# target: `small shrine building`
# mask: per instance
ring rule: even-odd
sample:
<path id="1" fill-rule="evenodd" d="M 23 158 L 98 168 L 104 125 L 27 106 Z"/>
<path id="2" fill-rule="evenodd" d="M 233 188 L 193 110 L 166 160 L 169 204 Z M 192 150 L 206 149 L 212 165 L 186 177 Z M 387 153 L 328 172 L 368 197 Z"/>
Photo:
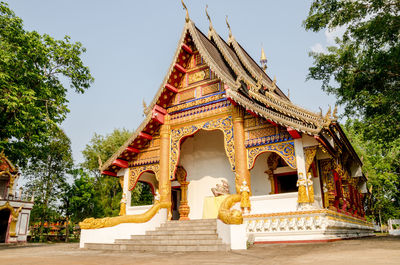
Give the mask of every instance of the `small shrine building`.
<path id="1" fill-rule="evenodd" d="M 16 190 L 19 175 L 18 169 L 13 166 L 2 151 L 0 154 L 0 243 L 18 243 L 27 241 L 30 213 L 34 204 L 32 200 L 28 200 L 24 198 L 22 189 Z"/>
<path id="2" fill-rule="evenodd" d="M 366 179 L 361 170 L 362 163 L 337 121 L 336 110 L 329 110 L 326 114 L 316 113 L 295 105 L 266 73 L 266 58 L 263 50 L 260 67 L 243 48 L 232 33 L 228 21 L 229 37 L 226 41 L 216 32 L 208 15 L 210 23 L 208 34 L 201 32 L 187 14 L 186 21 L 172 62 L 164 79 L 153 100 L 145 110 L 145 119 L 129 139 L 102 167 L 102 174 L 118 177 L 124 193 L 120 217 L 88 219 L 81 223 L 81 247 L 88 243 L 112 243 L 116 240 L 142 234 L 172 220 L 217 219 L 219 237 L 233 249 L 244 249 L 247 241 L 258 243 L 265 242 L 310 241 L 329 240 L 370 235 L 373 228 L 365 219 L 364 206 L 364 195 L 366 191 Z M 130 192 L 138 182 L 148 183 L 152 188 L 155 197 L 153 205 L 131 207 Z M 224 190 L 220 185 L 224 181 Z"/>

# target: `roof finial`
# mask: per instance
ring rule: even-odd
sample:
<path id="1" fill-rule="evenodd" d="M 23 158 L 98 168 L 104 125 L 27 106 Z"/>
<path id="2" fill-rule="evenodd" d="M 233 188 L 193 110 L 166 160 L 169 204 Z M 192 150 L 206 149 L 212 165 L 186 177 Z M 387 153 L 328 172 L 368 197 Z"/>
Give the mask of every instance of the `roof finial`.
<path id="1" fill-rule="evenodd" d="M 267 68 L 267 60 L 264 49 L 263 48 L 263 44 L 261 50 L 261 55 L 260 62 L 262 67 L 265 72 Z"/>
<path id="2" fill-rule="evenodd" d="M 288 89 L 288 91 L 287 96 L 289 100 L 290 98 L 290 89 Z"/>
<path id="3" fill-rule="evenodd" d="M 189 15 L 188 10 L 184 2 L 182 1 L 184 0 L 181 0 L 181 2 L 183 6 L 183 7 L 186 11 L 186 17 L 185 18 L 186 22 L 189 22 L 190 18 L 189 20 Z"/>
<path id="4" fill-rule="evenodd" d="M 209 21 L 209 30 L 211 31 L 213 27 L 212 24 L 211 19 L 209 15 L 207 10 L 208 6 L 207 4 L 205 10 L 207 18 Z"/>
<path id="5" fill-rule="evenodd" d="M 232 34 L 230 26 L 228 22 L 228 15 L 226 15 L 226 23 L 229 30 L 229 39 L 233 38 L 232 37 Z"/>
<path id="6" fill-rule="evenodd" d="M 336 103 L 333 111 L 332 116 L 334 120 L 338 120 L 337 112 L 338 110 L 338 106 Z"/>

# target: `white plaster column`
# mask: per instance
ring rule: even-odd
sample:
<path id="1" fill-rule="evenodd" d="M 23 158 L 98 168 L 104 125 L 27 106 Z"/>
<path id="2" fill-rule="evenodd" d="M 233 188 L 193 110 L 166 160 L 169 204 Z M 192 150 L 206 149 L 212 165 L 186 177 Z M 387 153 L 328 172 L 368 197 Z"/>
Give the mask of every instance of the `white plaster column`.
<path id="1" fill-rule="evenodd" d="M 294 144 L 296 160 L 297 172 L 298 174 L 301 173 L 304 175 L 302 176 L 306 176 L 305 159 L 303 147 L 303 143 L 302 138 L 300 138 L 294 140 Z"/>

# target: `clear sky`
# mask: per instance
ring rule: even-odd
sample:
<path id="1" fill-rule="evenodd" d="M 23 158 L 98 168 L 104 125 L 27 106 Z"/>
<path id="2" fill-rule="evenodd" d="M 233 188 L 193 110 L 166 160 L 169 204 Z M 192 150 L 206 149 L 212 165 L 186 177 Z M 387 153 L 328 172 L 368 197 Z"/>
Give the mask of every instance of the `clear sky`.
<path id="1" fill-rule="evenodd" d="M 75 163 L 83 162 L 81 152 L 94 134 L 107 134 L 112 132 L 114 128 L 125 128 L 134 131 L 142 120 L 142 99 L 149 103 L 158 89 L 169 67 L 185 22 L 185 13 L 179 0 L 138 1 L 69 0 L 12 0 L 7 1 L 18 17 L 22 17 L 26 29 L 48 34 L 59 39 L 68 34 L 75 41 L 79 41 L 88 49 L 82 60 L 90 69 L 95 81 L 91 88 L 82 96 L 72 92 L 68 94 L 70 113 L 62 126 L 71 140 Z M 208 21 L 204 12 L 206 3 L 215 29 L 226 40 L 229 34 L 224 20 L 227 15 L 234 36 L 254 59 L 259 60 L 262 43 L 268 60 L 267 72 L 271 77 L 276 76 L 278 85 L 284 93 L 290 92 L 290 100 L 316 113 L 321 106 L 326 113 L 329 104 L 334 105 L 336 99 L 322 91 L 320 82 L 306 80 L 308 69 L 312 64 L 312 59 L 307 55 L 311 50 L 322 51 L 327 44 L 332 44 L 334 33 L 327 32 L 315 33 L 305 31 L 301 24 L 308 14 L 309 1 L 284 0 L 280 1 L 272 0 L 224 0 L 207 1 L 201 0 L 185 0 L 190 17 L 206 35 L 208 31 Z"/>

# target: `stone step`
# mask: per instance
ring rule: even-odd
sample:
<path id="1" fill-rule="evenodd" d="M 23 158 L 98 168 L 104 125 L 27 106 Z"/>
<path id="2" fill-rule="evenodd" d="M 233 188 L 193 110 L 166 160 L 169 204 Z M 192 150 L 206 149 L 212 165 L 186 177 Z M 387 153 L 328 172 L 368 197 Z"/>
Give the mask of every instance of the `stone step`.
<path id="1" fill-rule="evenodd" d="M 212 234 L 216 234 L 216 229 L 203 229 L 201 230 L 164 230 L 148 231 L 147 230 L 146 235 L 191 235 L 206 234 L 210 235 Z"/>
<path id="2" fill-rule="evenodd" d="M 227 251 L 229 250 L 228 246 L 224 244 L 208 245 L 188 245 L 190 246 L 182 245 L 142 245 L 120 244 L 110 244 L 90 243 L 86 243 L 85 248 L 89 249 L 104 250 L 127 251 L 145 251 L 168 252 L 184 252 L 191 251 L 195 252 L 202 251 Z"/>
<path id="3" fill-rule="evenodd" d="M 216 230 L 216 225 L 212 226 L 213 225 L 198 225 L 196 226 L 176 226 L 158 227 L 154 230 L 157 231 L 166 231 L 164 230 L 175 231 L 179 230 L 182 231 L 201 230 Z"/>
<path id="4" fill-rule="evenodd" d="M 175 246 L 182 245 L 193 246 L 200 245 L 213 245 L 222 244 L 222 240 L 220 239 L 169 239 L 153 240 L 145 239 L 141 240 L 123 239 L 117 239 L 116 241 L 115 239 L 115 244 L 120 244 L 141 245 L 177 245 Z"/>
<path id="5" fill-rule="evenodd" d="M 216 220 L 218 219 L 195 219 L 193 220 L 171 220 L 166 222 L 166 224 L 183 223 L 188 223 L 192 224 L 199 223 L 216 223 Z"/>
<path id="6" fill-rule="evenodd" d="M 174 224 L 169 223 L 165 223 L 160 225 L 161 228 L 181 227 L 216 227 L 216 223 L 198 223 L 194 224 L 186 223 L 172 223 Z"/>
<path id="7" fill-rule="evenodd" d="M 178 221 L 169 221 L 156 228 L 154 231 L 146 231 L 146 235 L 132 235 L 130 239 L 117 239 L 114 243 L 110 244 L 91 243 L 85 244 L 85 248 L 90 249 L 110 250 L 119 251 L 148 251 L 159 252 L 206 251 L 226 251 L 230 250 L 230 247 L 222 242 L 222 239 L 218 238 L 217 229 L 217 224 L 216 219 L 202 219 L 198 220 Z"/>
<path id="8" fill-rule="evenodd" d="M 132 234 L 131 239 L 136 240 L 183 240 L 187 239 L 188 240 L 193 239 L 197 239 L 201 240 L 205 239 L 209 240 L 214 239 L 218 239 L 218 235 L 216 234 L 191 234 L 179 235 L 167 234 L 165 235 L 133 235 Z"/>

